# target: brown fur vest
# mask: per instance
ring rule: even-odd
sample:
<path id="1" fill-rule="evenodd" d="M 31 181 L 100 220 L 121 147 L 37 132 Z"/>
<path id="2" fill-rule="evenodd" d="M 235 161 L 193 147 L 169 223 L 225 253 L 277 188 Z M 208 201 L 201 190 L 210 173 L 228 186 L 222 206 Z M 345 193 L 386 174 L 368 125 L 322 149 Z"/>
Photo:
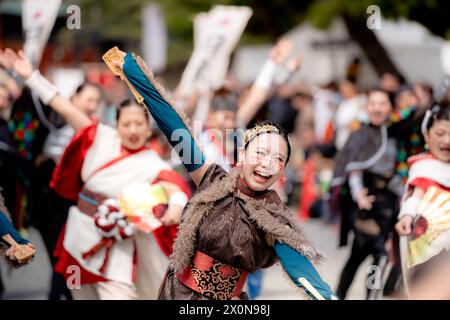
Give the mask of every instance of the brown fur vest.
<path id="1" fill-rule="evenodd" d="M 303 234 L 299 227 L 294 215 L 290 212 L 288 207 L 283 204 L 274 191 L 268 191 L 266 196 L 262 199 L 254 199 L 238 193 L 234 195 L 245 199 L 245 207 L 251 218 L 258 227 L 265 231 L 270 238 L 289 245 L 314 263 L 320 262 L 323 258 L 322 254 L 317 251 L 310 243 Z M 215 182 L 206 189 L 195 194 L 190 201 L 184 210 L 182 223 L 180 225 L 178 231 L 178 236 L 174 244 L 174 249 L 171 258 L 170 267 L 176 272 L 181 271 L 185 266 L 189 265 L 192 257 L 195 252 L 196 235 L 198 227 L 203 217 L 208 214 L 218 200 L 222 199 L 234 193 L 236 188 L 240 170 L 234 169 L 231 173 L 220 180 Z"/>
<path id="2" fill-rule="evenodd" d="M 278 197 L 274 191 L 268 191 L 267 196 L 263 200 L 250 198 L 242 195 L 235 195 L 245 199 L 245 206 L 251 218 L 257 226 L 266 232 L 270 239 L 285 243 L 289 245 L 314 263 L 321 261 L 323 257 L 309 242 L 301 231 L 294 216 Z M 183 215 L 183 220 L 179 227 L 177 240 L 175 241 L 171 258 L 170 267 L 177 272 L 181 271 L 184 267 L 190 264 L 191 259 L 195 252 L 196 235 L 197 229 L 203 217 L 207 215 L 216 202 L 234 193 L 237 185 L 237 180 L 241 171 L 236 169 L 221 180 L 214 183 L 204 190 L 195 194 L 184 210 Z M 139 56 L 134 56 L 139 66 L 148 79 L 165 100 L 172 106 L 174 106 L 173 100 L 159 83 L 155 80 L 152 72 Z M 195 137 L 189 125 L 189 120 L 183 112 L 174 108 L 187 127 L 193 137 Z M 199 149 L 201 145 L 194 139 Z"/>

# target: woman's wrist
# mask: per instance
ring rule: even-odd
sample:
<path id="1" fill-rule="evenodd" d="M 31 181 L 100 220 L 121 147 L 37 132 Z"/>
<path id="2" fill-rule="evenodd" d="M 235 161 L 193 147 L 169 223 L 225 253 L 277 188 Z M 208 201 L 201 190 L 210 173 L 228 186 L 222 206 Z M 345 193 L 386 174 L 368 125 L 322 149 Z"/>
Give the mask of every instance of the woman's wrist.
<path id="1" fill-rule="evenodd" d="M 258 75 L 257 79 L 255 80 L 255 84 L 260 87 L 265 89 L 269 89 L 271 86 L 273 82 L 277 68 L 277 66 L 276 62 L 271 59 L 267 59 L 263 66 L 263 67 Z"/>
<path id="2" fill-rule="evenodd" d="M 31 90 L 37 93 L 37 94 L 44 104 L 48 105 L 53 98 L 59 93 L 58 88 L 49 82 L 46 78 L 42 76 L 38 69 L 35 69 L 27 79 L 26 77 L 25 83 Z"/>
<path id="3" fill-rule="evenodd" d="M 403 214 L 399 219 L 400 220 L 406 221 L 404 220 L 409 219 L 414 220 L 414 216 L 411 214 L 405 213 L 407 214 Z"/>
<path id="4" fill-rule="evenodd" d="M 400 211 L 398 216 L 398 220 L 402 219 L 405 216 L 409 216 L 413 218 L 414 218 L 415 215 L 420 204 L 422 199 L 413 195 L 408 198 L 402 203 Z"/>
<path id="5" fill-rule="evenodd" d="M 40 73 L 38 69 L 32 69 L 31 72 L 23 73 L 21 74 L 17 73 L 25 82 L 29 79 L 36 74 Z"/>

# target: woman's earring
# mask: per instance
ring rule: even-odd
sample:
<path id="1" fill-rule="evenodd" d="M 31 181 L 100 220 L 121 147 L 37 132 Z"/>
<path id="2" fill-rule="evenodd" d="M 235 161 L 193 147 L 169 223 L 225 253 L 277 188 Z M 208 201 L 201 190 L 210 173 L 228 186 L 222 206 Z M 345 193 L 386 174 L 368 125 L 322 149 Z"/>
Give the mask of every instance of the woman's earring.
<path id="1" fill-rule="evenodd" d="M 428 143 L 424 143 L 426 144 L 424 146 L 425 150 L 429 150 L 429 146 Z"/>

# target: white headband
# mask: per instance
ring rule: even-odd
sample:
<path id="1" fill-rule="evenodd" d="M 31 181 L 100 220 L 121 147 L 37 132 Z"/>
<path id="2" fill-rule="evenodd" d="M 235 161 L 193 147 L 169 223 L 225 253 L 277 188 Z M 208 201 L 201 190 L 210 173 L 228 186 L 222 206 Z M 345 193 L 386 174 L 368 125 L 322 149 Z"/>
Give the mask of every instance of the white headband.
<path id="1" fill-rule="evenodd" d="M 440 106 L 438 105 L 434 105 L 432 108 L 426 111 L 424 118 L 421 125 L 421 130 L 423 135 L 425 136 L 427 131 L 427 126 L 429 122 L 432 115 L 440 110 Z"/>

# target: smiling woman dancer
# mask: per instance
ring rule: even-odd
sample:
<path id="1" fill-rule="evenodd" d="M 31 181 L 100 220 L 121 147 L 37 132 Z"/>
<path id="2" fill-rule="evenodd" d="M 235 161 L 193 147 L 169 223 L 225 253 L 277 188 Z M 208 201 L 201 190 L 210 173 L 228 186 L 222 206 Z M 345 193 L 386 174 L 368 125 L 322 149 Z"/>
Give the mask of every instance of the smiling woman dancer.
<path id="1" fill-rule="evenodd" d="M 322 279 L 309 261 L 318 262 L 322 257 L 306 240 L 296 223 L 294 216 L 269 187 L 282 176 L 284 168 L 290 157 L 290 145 L 287 136 L 281 128 L 269 123 L 260 124 L 246 132 L 237 167 L 229 175 L 218 165 L 208 162 L 200 150 L 183 118 L 172 107 L 161 86 L 155 82 L 152 75 L 140 58 L 136 58 L 130 53 L 123 53 L 125 63 L 116 62 L 123 70 L 126 77 L 143 97 L 146 106 L 171 145 L 179 152 L 180 157 L 197 187 L 197 191 L 184 210 L 172 258 L 159 292 L 159 299 L 246 299 L 246 294 L 242 290 L 247 274 L 272 265 L 278 260 L 292 281 L 312 298 L 319 299 L 336 299 L 329 287 Z"/>

